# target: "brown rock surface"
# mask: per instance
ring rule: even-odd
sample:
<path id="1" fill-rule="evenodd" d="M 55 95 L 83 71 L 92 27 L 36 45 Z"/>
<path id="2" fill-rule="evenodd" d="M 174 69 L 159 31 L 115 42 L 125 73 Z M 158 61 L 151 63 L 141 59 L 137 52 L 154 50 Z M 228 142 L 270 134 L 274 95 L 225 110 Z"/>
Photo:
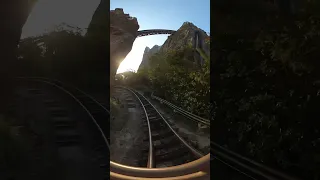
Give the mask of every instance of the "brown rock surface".
<path id="1" fill-rule="evenodd" d="M 134 41 L 137 36 L 137 32 L 139 28 L 139 25 L 136 18 L 131 18 L 128 14 L 124 14 L 123 9 L 117 8 L 115 10 L 111 10 L 110 13 L 110 83 L 112 83 L 117 70 L 120 64 L 130 51 L 131 51 L 132 47 Z"/>
<path id="2" fill-rule="evenodd" d="M 129 17 L 129 14 L 124 13 L 123 9 L 119 8 L 112 10 L 108 11 L 109 2 L 105 0 L 101 0 L 93 16 L 88 29 L 86 36 L 94 42 L 96 47 L 101 47 L 100 49 L 105 52 L 104 48 L 108 47 L 106 43 L 110 43 L 110 55 L 109 59 L 110 65 L 110 84 L 112 84 L 115 75 L 118 68 L 120 64 L 127 55 L 131 50 L 134 41 L 137 36 L 137 32 L 139 28 L 139 26 L 136 18 Z M 101 61 L 107 61 L 108 55 L 103 53 L 99 57 Z M 110 27 L 110 38 L 109 40 L 108 31 Z"/>
<path id="3" fill-rule="evenodd" d="M 170 35 L 163 45 L 161 47 L 160 52 L 167 52 L 171 50 L 177 50 L 185 48 L 185 47 L 193 44 L 195 40 L 194 37 L 195 32 L 198 31 L 202 35 L 203 39 L 207 38 L 208 36 L 205 31 L 204 31 L 196 26 L 192 23 L 188 22 L 184 22 L 183 24 L 174 34 Z M 208 48 L 204 43 L 203 45 L 204 50 L 207 50 Z"/>

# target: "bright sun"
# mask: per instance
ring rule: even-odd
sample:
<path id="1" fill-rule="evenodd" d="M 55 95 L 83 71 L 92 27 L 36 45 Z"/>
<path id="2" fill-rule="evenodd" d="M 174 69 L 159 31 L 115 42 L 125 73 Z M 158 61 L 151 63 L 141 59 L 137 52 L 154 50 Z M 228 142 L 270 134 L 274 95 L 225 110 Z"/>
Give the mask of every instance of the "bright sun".
<path id="1" fill-rule="evenodd" d="M 131 70 L 136 71 L 137 71 L 142 60 L 143 54 L 146 47 L 152 48 L 155 45 L 162 45 L 165 41 L 167 39 L 168 35 L 155 35 L 157 36 L 152 36 L 140 37 L 135 40 L 133 44 L 132 50 L 130 52 L 122 62 L 119 67 L 117 71 L 117 73 L 120 73 Z"/>
<path id="2" fill-rule="evenodd" d="M 120 73 L 130 70 L 138 71 L 137 70 L 142 60 L 143 53 L 146 46 L 143 40 L 143 38 L 138 38 L 134 41 L 132 49 L 126 57 L 121 63 L 117 71 L 117 73 Z"/>

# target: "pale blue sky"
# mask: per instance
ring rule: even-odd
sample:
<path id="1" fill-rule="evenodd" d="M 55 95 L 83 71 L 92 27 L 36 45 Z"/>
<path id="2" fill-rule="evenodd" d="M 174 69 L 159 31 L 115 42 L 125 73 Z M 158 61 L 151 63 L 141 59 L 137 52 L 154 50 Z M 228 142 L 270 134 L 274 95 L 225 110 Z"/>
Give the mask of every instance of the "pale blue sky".
<path id="1" fill-rule="evenodd" d="M 163 0 L 159 1 L 145 0 L 110 0 L 110 9 L 123 8 L 125 13 L 137 18 L 140 26 L 140 30 L 151 29 L 165 29 L 176 30 L 186 21 L 192 22 L 197 26 L 207 32 L 210 32 L 210 0 Z M 87 28 L 94 12 L 100 1 L 101 0 L 39 0 L 33 9 L 24 27 L 23 26 L 22 38 L 32 36 L 40 35 L 47 29 L 51 30 L 54 26 L 64 22 L 73 26 L 76 26 L 83 29 Z M 155 35 L 153 36 L 149 36 L 137 38 L 131 51 L 120 66 L 117 72 L 122 72 L 130 69 L 137 70 L 142 59 L 143 52 L 146 46 L 151 47 L 155 45 L 162 45 L 167 38 L 167 35 Z"/>

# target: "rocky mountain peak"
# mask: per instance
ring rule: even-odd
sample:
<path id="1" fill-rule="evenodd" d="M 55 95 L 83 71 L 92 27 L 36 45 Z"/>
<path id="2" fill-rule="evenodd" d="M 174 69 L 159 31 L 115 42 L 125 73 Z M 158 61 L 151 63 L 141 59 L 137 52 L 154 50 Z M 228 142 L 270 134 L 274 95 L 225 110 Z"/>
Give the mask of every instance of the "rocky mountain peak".
<path id="1" fill-rule="evenodd" d="M 140 63 L 139 69 L 148 67 L 149 65 L 149 60 L 151 56 L 158 52 L 159 52 L 159 51 L 161 47 L 161 46 L 156 45 L 151 48 L 151 49 L 148 47 L 145 48 L 141 64 Z"/>
<path id="2" fill-rule="evenodd" d="M 147 46 L 144 51 L 144 53 L 148 53 L 150 50 L 149 46 L 148 48 Z"/>
<path id="3" fill-rule="evenodd" d="M 188 46 L 193 45 L 195 40 L 194 37 L 196 32 L 199 32 L 203 40 L 207 38 L 209 38 L 208 37 L 207 33 L 190 22 L 184 22 L 180 28 L 172 35 L 168 37 L 168 38 L 165 42 L 161 48 L 160 52 L 166 52 L 170 50 L 177 50 L 182 49 Z M 208 47 L 204 47 L 205 50 L 210 48 L 208 48 Z"/>
<path id="4" fill-rule="evenodd" d="M 196 26 L 192 23 L 187 21 L 186 22 L 185 21 L 181 27 L 186 26 Z"/>

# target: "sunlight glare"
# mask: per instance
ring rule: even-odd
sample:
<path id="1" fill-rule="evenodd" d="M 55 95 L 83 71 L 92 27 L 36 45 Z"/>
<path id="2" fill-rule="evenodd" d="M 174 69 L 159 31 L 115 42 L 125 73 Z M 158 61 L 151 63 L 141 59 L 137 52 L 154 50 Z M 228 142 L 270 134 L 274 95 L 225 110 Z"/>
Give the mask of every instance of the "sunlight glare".
<path id="1" fill-rule="evenodd" d="M 165 41 L 167 39 L 168 35 L 157 35 L 153 36 L 149 36 L 141 37 L 138 38 L 134 41 L 132 49 L 126 57 L 121 63 L 117 71 L 117 74 L 120 73 L 128 71 L 137 71 L 142 60 L 144 51 L 146 47 L 152 48 L 155 45 L 162 45 Z"/>

